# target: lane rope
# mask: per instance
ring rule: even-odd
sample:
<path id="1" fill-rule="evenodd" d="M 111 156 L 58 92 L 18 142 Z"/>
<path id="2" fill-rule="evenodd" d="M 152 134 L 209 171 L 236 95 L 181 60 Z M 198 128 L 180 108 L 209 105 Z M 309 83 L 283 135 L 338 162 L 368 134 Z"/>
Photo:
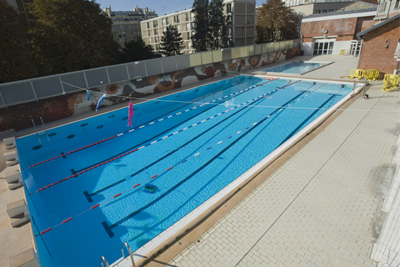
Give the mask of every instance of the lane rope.
<path id="1" fill-rule="evenodd" d="M 133 193 L 141 190 L 141 188 L 137 188 L 143 184 L 154 181 L 155 178 L 159 178 L 166 173 L 181 164 L 185 163 L 189 160 L 195 158 L 204 152 L 211 150 L 213 148 L 218 146 L 224 142 L 223 138 L 224 139 L 229 140 L 235 135 L 237 136 L 244 133 L 248 130 L 255 127 L 270 118 L 275 113 L 281 112 L 285 110 L 284 106 L 290 106 L 292 105 L 291 101 L 284 105 L 281 106 L 264 118 L 240 130 L 233 134 L 226 137 L 222 138 L 213 145 L 207 147 L 185 158 L 174 165 L 166 169 L 160 173 L 153 175 L 145 181 L 134 185 L 130 187 L 126 190 L 118 193 L 107 199 L 101 201 L 87 209 L 79 213 L 64 220 L 57 224 L 42 231 L 34 236 L 40 236 L 70 221 L 75 217 L 78 217 L 105 204 L 109 204 L 113 202 L 117 198 L 121 196 L 125 196 L 129 192 Z M 301 98 L 297 98 L 296 102 L 306 98 L 309 95 L 315 92 L 327 84 L 327 83 L 321 85 L 317 88 L 311 91 L 307 94 Z M 280 90 L 276 89 L 274 90 Z"/>
<path id="2" fill-rule="evenodd" d="M 196 109 L 213 103 L 220 100 L 223 100 L 229 97 L 233 97 L 238 94 L 240 94 L 257 87 L 268 83 L 278 79 L 274 79 L 267 82 L 261 83 L 247 88 L 239 91 L 211 101 L 198 105 L 186 110 L 175 113 L 176 114 L 166 116 L 157 120 L 152 121 L 125 131 L 107 138 L 85 146 L 68 152 L 62 154 L 40 162 L 33 164 L 24 169 L 32 168 L 40 165 L 66 156 L 83 150 L 94 146 L 110 140 L 123 135 L 127 133 L 130 133 L 134 131 L 163 121 L 183 114 Z M 192 104 L 197 102 L 187 102 Z"/>

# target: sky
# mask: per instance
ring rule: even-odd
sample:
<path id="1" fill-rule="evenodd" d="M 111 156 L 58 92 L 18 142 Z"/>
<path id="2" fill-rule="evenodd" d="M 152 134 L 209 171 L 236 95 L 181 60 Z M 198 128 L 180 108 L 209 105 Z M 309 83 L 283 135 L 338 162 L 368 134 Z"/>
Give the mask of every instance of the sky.
<path id="1" fill-rule="evenodd" d="M 140 8 L 148 7 L 150 9 L 154 9 L 159 17 L 160 16 L 182 10 L 191 8 L 194 0 L 134 0 L 95 0 L 99 5 L 100 3 L 101 8 L 108 7 L 110 4 L 113 11 L 129 11 L 133 9 L 137 6 Z M 256 0 L 256 5 L 258 6 L 266 3 L 266 0 Z"/>

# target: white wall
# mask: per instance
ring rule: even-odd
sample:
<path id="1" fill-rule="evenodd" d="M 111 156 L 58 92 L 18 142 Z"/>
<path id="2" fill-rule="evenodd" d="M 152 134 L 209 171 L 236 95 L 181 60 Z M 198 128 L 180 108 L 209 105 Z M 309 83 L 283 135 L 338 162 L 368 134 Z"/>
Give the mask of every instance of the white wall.
<path id="1" fill-rule="evenodd" d="M 339 55 L 340 51 L 340 50 L 344 49 L 349 53 L 351 41 L 335 41 L 335 42 L 332 53 L 334 55 Z"/>
<path id="2" fill-rule="evenodd" d="M 306 56 L 313 55 L 313 42 L 303 42 L 301 45 L 301 50 L 304 51 L 304 54 L 302 54 Z"/>

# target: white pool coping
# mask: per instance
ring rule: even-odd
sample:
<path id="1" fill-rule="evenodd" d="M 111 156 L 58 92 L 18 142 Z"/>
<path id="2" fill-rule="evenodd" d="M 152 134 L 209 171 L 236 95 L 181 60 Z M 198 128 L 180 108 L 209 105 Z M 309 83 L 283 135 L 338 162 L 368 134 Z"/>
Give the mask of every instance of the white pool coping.
<path id="1" fill-rule="evenodd" d="M 209 199 L 192 211 L 168 228 L 137 250 L 133 252 L 135 262 L 142 261 L 144 256 L 148 257 L 157 252 L 163 244 L 167 245 L 167 241 L 181 232 L 195 221 L 201 219 L 203 214 L 208 215 L 204 213 L 216 204 L 234 192 L 239 187 L 247 182 L 265 166 L 273 161 L 277 157 L 288 149 L 306 134 L 315 128 L 341 106 L 356 94 L 362 90 L 365 84 L 359 83 L 340 81 L 327 81 L 330 83 L 353 85 L 355 87 L 353 92 L 351 92 L 337 103 L 323 113 L 300 131 L 248 170 Z M 127 267 L 132 266 L 130 258 L 129 257 L 119 259 L 110 265 L 112 267 Z M 284 79 L 297 80 L 304 80 L 320 82 L 322 80 L 315 80 L 315 79 L 284 77 Z M 268 77 L 275 77 L 270 75 L 254 75 L 257 77 L 263 78 Z M 135 256 L 135 254 L 140 255 L 144 255 L 142 256 Z"/>

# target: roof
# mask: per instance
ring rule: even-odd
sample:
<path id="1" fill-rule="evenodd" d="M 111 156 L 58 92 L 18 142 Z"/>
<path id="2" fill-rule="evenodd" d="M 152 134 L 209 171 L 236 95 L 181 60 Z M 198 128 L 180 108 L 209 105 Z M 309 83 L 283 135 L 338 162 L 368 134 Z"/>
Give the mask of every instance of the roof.
<path id="1" fill-rule="evenodd" d="M 352 10 L 345 10 L 333 12 L 327 13 L 312 14 L 305 17 L 304 17 L 305 19 L 312 18 L 325 17 L 332 16 L 345 15 L 354 14 L 371 12 L 375 12 L 377 9 L 377 7 L 373 7 L 371 8 L 360 9 Z"/>
<path id="2" fill-rule="evenodd" d="M 369 28 L 369 29 L 363 31 L 357 34 L 357 37 L 361 38 L 363 36 L 367 33 L 376 29 L 382 26 L 395 20 L 400 18 L 400 14 L 397 14 L 397 15 L 390 18 Z"/>

